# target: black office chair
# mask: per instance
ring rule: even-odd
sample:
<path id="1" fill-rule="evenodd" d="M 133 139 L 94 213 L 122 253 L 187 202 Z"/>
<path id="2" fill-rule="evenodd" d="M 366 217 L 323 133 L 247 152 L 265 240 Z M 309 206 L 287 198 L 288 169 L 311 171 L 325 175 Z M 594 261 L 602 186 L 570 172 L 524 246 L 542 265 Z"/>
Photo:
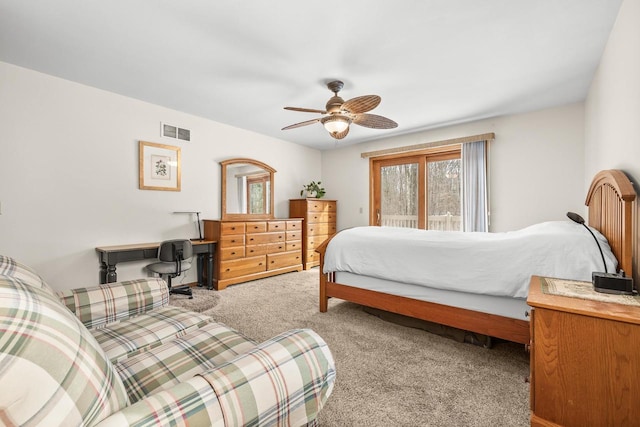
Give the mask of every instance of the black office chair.
<path id="1" fill-rule="evenodd" d="M 191 268 L 193 253 L 192 244 L 190 240 L 182 239 L 176 239 L 174 240 L 168 240 L 161 243 L 158 250 L 158 262 L 147 265 L 147 269 L 164 277 L 167 282 L 170 294 L 177 294 L 188 295 L 190 300 L 193 298 L 192 289 L 187 285 L 172 288 L 171 279 L 177 276 Z"/>

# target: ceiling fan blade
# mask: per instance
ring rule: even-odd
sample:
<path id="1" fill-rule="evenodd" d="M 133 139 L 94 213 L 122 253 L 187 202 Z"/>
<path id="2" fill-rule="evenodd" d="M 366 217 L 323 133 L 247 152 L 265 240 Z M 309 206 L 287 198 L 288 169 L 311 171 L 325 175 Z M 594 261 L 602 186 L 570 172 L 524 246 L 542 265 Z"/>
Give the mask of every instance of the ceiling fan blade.
<path id="1" fill-rule="evenodd" d="M 305 126 L 316 123 L 320 121 L 320 118 L 316 118 L 318 119 L 314 119 L 298 123 L 287 126 L 281 129 L 284 130 L 292 129 L 300 127 Z"/>
<path id="2" fill-rule="evenodd" d="M 354 118 L 353 123 L 362 126 L 370 128 L 381 129 L 390 129 L 395 128 L 399 125 L 396 122 L 385 117 L 373 114 L 359 114 Z"/>
<path id="3" fill-rule="evenodd" d="M 357 114 L 364 113 L 373 109 L 378 106 L 381 101 L 380 97 L 376 95 L 367 95 L 353 98 L 343 103 L 341 109 L 353 114 Z"/>
<path id="4" fill-rule="evenodd" d="M 284 107 L 284 109 L 294 111 L 305 112 L 318 113 L 322 114 L 326 114 L 327 112 L 323 110 L 312 109 L 295 107 Z"/>
<path id="5" fill-rule="evenodd" d="M 330 133 L 331 136 L 335 139 L 342 139 L 347 136 L 348 133 L 350 128 L 348 126 L 345 130 L 339 133 Z"/>

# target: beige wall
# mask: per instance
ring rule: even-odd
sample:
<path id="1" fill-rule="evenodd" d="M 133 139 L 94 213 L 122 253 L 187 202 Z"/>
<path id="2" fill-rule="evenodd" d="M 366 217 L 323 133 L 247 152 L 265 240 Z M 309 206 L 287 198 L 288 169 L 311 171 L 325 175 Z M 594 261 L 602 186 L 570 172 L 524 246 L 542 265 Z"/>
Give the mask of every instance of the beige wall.
<path id="1" fill-rule="evenodd" d="M 322 153 L 323 184 L 327 191 L 327 197 L 339 199 L 338 224 L 339 229 L 368 224 L 369 182 L 369 160 L 361 158 L 360 153 L 393 147 L 403 146 L 493 132 L 497 137 L 490 147 L 490 186 L 491 220 L 490 231 L 506 231 L 518 229 L 538 222 L 564 219 L 568 210 L 585 213 L 583 184 L 584 152 L 583 148 L 584 132 L 583 103 L 529 113 L 495 118 L 351 146 Z"/>
<path id="2" fill-rule="evenodd" d="M 615 168 L 623 169 L 636 179 L 640 181 L 640 0 L 625 0 L 621 6 L 617 20 L 611 33 L 604 53 L 588 94 L 585 110 L 585 186 L 589 185 L 589 177 L 599 170 Z"/>
<path id="3" fill-rule="evenodd" d="M 638 192 L 640 180 L 640 0 L 625 0 L 622 4 L 615 24 L 610 35 L 598 69 L 589 91 L 585 106 L 585 173 L 584 187 L 588 188 L 590 177 L 599 170 L 608 169 L 623 169 L 634 182 Z M 638 268 L 636 267 L 636 282 L 638 279 Z"/>
<path id="4" fill-rule="evenodd" d="M 194 217 L 173 211 L 202 211 L 202 218 L 220 218 L 220 161 L 233 157 L 254 158 L 275 167 L 275 215 L 283 217 L 288 216 L 288 198 L 298 197 L 301 184 L 320 177 L 320 152 L 315 150 L 118 95 L 0 62 L 0 241 L 0 253 L 10 255 L 35 268 L 55 287 L 60 289 L 97 284 L 98 280 L 98 258 L 94 250 L 95 246 L 158 241 L 169 238 L 198 236 Z M 178 192 L 138 190 L 138 139 L 181 147 L 182 158 L 182 190 Z M 192 142 L 184 142 L 160 136 L 160 122 L 170 123 L 191 130 Z M 146 262 L 118 265 L 118 279 L 136 278 L 147 274 L 143 269 Z M 196 280 L 194 268 L 187 280 Z"/>

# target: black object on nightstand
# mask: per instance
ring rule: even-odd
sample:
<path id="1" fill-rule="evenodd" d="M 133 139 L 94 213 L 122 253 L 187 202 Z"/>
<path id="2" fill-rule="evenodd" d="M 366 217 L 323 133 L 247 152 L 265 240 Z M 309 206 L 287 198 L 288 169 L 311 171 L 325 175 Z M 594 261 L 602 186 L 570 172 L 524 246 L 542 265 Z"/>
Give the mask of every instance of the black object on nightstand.
<path id="1" fill-rule="evenodd" d="M 597 245 L 601 255 L 605 272 L 592 272 L 592 281 L 595 291 L 604 293 L 632 295 L 637 294 L 633 287 L 633 279 L 625 276 L 624 271 L 617 273 L 608 273 L 606 263 L 601 246 L 593 232 L 590 229 L 585 223 L 584 219 L 579 214 L 572 212 L 568 212 L 567 217 L 573 221 L 584 226 L 593 237 Z"/>

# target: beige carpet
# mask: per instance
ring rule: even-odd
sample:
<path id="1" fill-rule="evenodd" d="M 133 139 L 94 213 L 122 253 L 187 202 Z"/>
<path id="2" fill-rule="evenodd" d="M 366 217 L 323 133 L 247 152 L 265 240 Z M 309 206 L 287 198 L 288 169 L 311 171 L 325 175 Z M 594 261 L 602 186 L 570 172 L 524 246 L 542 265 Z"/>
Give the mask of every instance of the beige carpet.
<path id="1" fill-rule="evenodd" d="M 318 268 L 307 271 L 288 274 L 232 286 L 220 292 L 201 290 L 219 296 L 213 308 L 205 311 L 220 321 L 257 340 L 265 340 L 287 329 L 303 327 L 314 329 L 326 340 L 336 360 L 337 378 L 335 388 L 319 418 L 321 426 L 529 426 L 529 386 L 524 381 L 529 369 L 528 356 L 521 345 L 496 341 L 491 349 L 457 342 L 419 329 L 410 328 L 387 322 L 365 312 L 359 305 L 332 299 L 328 313 L 318 313 Z"/>
<path id="2" fill-rule="evenodd" d="M 180 294 L 170 294 L 170 304 L 176 306 L 187 308 L 193 311 L 200 312 L 210 309 L 216 305 L 220 299 L 220 293 L 215 291 L 210 291 L 202 287 L 192 287 L 193 299 L 189 299 L 189 296 Z"/>

